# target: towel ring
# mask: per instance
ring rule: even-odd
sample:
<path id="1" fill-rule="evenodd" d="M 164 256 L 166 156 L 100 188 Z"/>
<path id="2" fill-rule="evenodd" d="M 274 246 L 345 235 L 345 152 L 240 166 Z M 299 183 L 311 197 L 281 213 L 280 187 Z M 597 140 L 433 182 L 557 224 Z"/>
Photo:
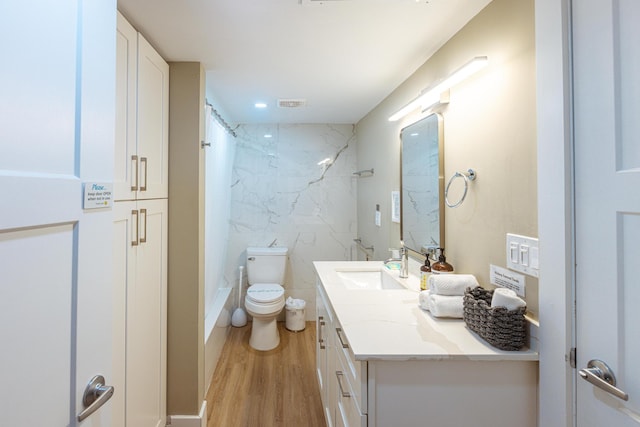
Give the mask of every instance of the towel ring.
<path id="1" fill-rule="evenodd" d="M 476 178 L 476 172 L 472 169 L 468 169 L 468 173 L 461 173 L 457 171 L 455 173 L 450 179 L 446 187 L 445 192 L 445 201 L 448 207 L 453 208 L 458 207 L 465 200 L 467 193 L 468 189 L 469 181 L 474 181 Z M 448 198 L 448 193 L 450 186 L 454 180 L 459 177 L 463 178 L 464 182 L 464 190 L 462 195 L 460 199 L 455 203 L 451 203 Z"/>

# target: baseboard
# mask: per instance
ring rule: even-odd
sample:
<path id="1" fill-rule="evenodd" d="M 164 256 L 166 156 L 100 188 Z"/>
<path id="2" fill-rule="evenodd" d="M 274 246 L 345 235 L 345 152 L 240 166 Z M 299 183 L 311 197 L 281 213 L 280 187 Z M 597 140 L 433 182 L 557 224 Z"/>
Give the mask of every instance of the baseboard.
<path id="1" fill-rule="evenodd" d="M 207 418 L 206 401 L 203 401 L 200 411 L 199 415 L 173 415 L 169 416 L 169 423 L 167 427 L 207 427 Z"/>

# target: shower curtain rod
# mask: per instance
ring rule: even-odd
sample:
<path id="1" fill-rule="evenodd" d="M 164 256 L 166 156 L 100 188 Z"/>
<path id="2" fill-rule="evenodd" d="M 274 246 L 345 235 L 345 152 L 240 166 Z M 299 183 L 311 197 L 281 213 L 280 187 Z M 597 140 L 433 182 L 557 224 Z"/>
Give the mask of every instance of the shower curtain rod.
<path id="1" fill-rule="evenodd" d="M 212 107 L 211 108 L 211 113 L 218 122 L 224 127 L 226 131 L 232 135 L 232 136 L 237 137 L 237 133 L 236 135 L 234 128 L 233 130 L 230 125 L 226 122 L 216 109 L 214 108 L 212 104 L 207 101 L 205 101 L 206 106 Z"/>

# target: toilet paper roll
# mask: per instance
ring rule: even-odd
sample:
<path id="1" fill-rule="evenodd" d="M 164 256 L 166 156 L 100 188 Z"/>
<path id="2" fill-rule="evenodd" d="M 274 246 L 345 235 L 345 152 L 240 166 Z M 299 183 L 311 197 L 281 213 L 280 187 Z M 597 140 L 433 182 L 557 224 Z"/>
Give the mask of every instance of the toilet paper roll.
<path id="1" fill-rule="evenodd" d="M 498 288 L 494 290 L 491 305 L 491 307 L 504 307 L 508 310 L 514 310 L 526 306 L 526 302 L 519 297 L 517 295 L 513 290 L 505 288 Z"/>

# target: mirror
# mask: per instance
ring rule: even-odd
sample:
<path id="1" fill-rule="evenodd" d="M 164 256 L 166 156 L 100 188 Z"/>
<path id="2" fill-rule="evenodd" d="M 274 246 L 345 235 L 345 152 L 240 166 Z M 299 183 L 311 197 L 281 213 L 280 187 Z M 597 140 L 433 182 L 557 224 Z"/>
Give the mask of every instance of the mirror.
<path id="1" fill-rule="evenodd" d="M 401 132 L 401 215 L 400 234 L 406 248 L 416 253 L 425 254 L 429 248 L 444 247 L 444 199 L 443 124 L 442 116 L 438 114 L 432 114 L 400 130 Z"/>

